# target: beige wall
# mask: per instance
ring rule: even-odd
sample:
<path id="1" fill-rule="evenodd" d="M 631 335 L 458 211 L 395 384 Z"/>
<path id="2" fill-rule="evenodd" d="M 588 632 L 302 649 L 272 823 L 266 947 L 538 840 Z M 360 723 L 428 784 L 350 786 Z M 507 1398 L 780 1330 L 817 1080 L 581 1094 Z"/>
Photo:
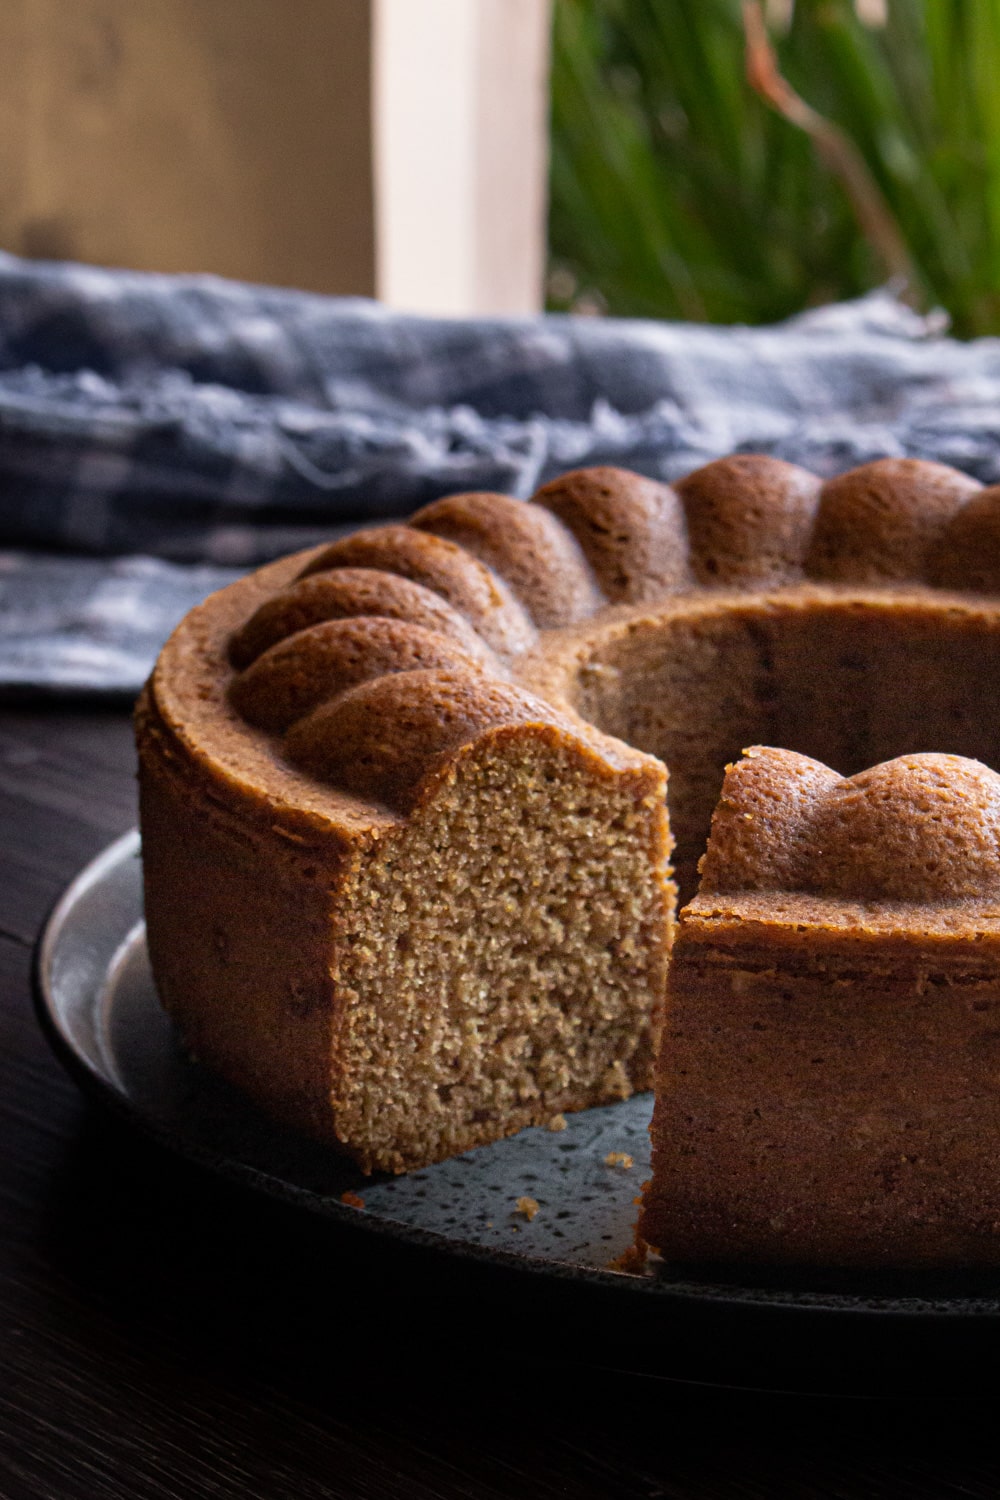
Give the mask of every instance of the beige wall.
<path id="1" fill-rule="evenodd" d="M 540 305 L 545 249 L 548 110 L 549 0 L 375 0 L 378 221 L 378 278 L 381 294 L 395 306 L 433 305 L 438 310 L 458 313 L 478 307 L 498 312 L 527 312 Z"/>
<path id="2" fill-rule="evenodd" d="M 162 270 L 202 270 L 329 291 L 382 295 L 395 305 L 445 312 L 527 310 L 539 304 L 543 261 L 548 0 L 2 0 L 0 10 L 0 246 L 18 253 Z"/>

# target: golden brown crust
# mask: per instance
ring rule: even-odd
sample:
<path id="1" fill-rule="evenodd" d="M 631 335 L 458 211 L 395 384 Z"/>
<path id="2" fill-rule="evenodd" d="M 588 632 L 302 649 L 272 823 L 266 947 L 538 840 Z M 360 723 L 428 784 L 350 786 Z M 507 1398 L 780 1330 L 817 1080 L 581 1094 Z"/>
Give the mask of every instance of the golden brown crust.
<path id="1" fill-rule="evenodd" d="M 950 905 L 995 896 L 1000 890 L 1000 776 L 978 762 L 954 755 L 920 754 L 898 757 L 846 779 L 822 764 L 794 752 L 754 746 L 740 763 L 729 767 L 702 869 L 702 895 L 751 890 L 799 891 L 848 899 Z"/>
<path id="2" fill-rule="evenodd" d="M 406 813 L 411 809 L 424 779 L 444 760 L 486 732 L 504 725 L 560 723 L 550 706 L 522 690 L 471 668 L 416 671 L 376 678 L 338 696 L 292 727 L 285 739 L 286 753 L 296 765 L 357 795 Z"/>
<path id="3" fill-rule="evenodd" d="M 729 767 L 712 823 L 708 847 L 700 865 L 701 880 L 700 893 L 764 890 L 799 890 L 803 871 L 809 861 L 808 841 L 811 817 L 820 801 L 843 780 L 835 771 L 812 758 L 779 748 L 754 746 L 744 751 L 744 759 Z"/>
<path id="4" fill-rule="evenodd" d="M 933 541 L 946 561 L 947 517 L 958 530 L 967 511 L 973 531 L 979 525 L 976 482 L 943 466 L 894 459 L 866 466 L 824 486 L 818 517 L 819 481 L 802 469 L 758 455 L 738 455 L 705 466 L 678 483 L 678 493 L 625 471 L 607 468 L 577 471 L 543 488 L 533 505 L 486 493 L 448 497 L 420 511 L 415 525 L 365 530 L 311 554 L 299 577 L 263 603 L 231 636 L 230 656 L 236 666 L 246 667 L 264 650 L 329 618 L 368 613 L 400 618 L 454 639 L 468 658 L 498 670 L 490 645 L 508 659 L 527 660 L 535 638 L 530 620 L 510 589 L 515 586 L 541 622 L 564 620 L 575 629 L 585 626 L 595 598 L 591 566 L 609 597 L 620 601 L 675 598 L 683 613 L 698 614 L 706 589 L 689 587 L 688 546 L 695 580 L 731 590 L 799 589 L 804 554 L 812 570 L 873 572 L 880 583 L 908 567 L 915 582 L 933 565 Z M 235 689 L 234 704 L 246 701 L 258 724 L 286 728 L 300 703 L 308 707 L 335 690 L 336 672 L 327 686 L 318 686 L 314 697 L 303 684 L 269 716 L 254 675 Z M 279 674 L 283 682 L 301 678 L 312 647 L 287 647 Z M 356 663 L 343 682 L 388 671 L 388 659 L 376 649 L 369 672 Z M 418 645 L 405 650 L 400 633 L 399 661 L 407 668 L 418 664 Z M 863 566 L 849 563 L 859 548 L 867 549 Z M 262 683 L 277 669 L 269 665 L 258 674 Z"/>
<path id="5" fill-rule="evenodd" d="M 778 942 L 769 923 L 745 931 L 737 916 L 710 921 L 683 916 L 669 980 L 669 1023 L 660 1057 L 653 1126 L 653 1177 L 645 1192 L 638 1233 L 672 1262 L 863 1267 L 995 1266 L 1000 1263 L 1000 1226 L 995 1209 L 1000 1183 L 995 1144 L 1000 1118 L 996 1081 L 996 1040 L 1000 1006 L 1000 930 L 970 941 L 968 930 L 926 941 L 915 924 L 903 942 L 897 931 L 829 930 L 820 912 L 785 927 Z"/>
<path id="6" fill-rule="evenodd" d="M 684 514 L 675 492 L 669 486 L 617 467 L 596 467 L 570 472 L 543 486 L 532 499 L 553 512 L 576 537 L 606 597 L 613 602 L 636 602 L 653 600 L 690 582 Z"/>
<path id="7" fill-rule="evenodd" d="M 578 542 L 553 514 L 538 505 L 493 492 L 452 495 L 423 508 L 410 519 L 409 525 L 445 538 L 464 548 L 505 579 L 541 629 L 567 625 L 592 615 L 603 602 Z"/>
<path id="8" fill-rule="evenodd" d="M 147 942 L 160 997 L 193 1057 L 207 1062 L 251 1098 L 264 1101 L 271 1115 L 332 1143 L 335 1125 L 329 1108 L 333 1000 L 328 951 L 332 919 L 355 854 L 349 842 L 286 836 L 281 824 L 248 820 L 245 807 L 235 811 L 217 802 L 210 787 L 165 734 L 147 688 L 139 709 L 140 799 Z"/>
<path id="9" fill-rule="evenodd" d="M 462 667 L 475 670 L 478 661 L 453 640 L 408 621 L 362 616 L 330 621 L 300 631 L 272 646 L 231 683 L 230 696 L 237 711 L 251 724 L 271 733 L 281 733 L 324 701 L 364 681 L 385 675 L 425 668 Z"/>
<path id="10" fill-rule="evenodd" d="M 994 486 L 972 495 L 947 523 L 931 553 L 928 573 L 930 581 L 938 587 L 994 594 L 1000 593 L 1000 486 Z"/>
<path id="11" fill-rule="evenodd" d="M 466 618 L 484 641 L 502 656 L 509 657 L 526 650 L 536 635 L 528 616 L 506 585 L 481 562 L 450 541 L 406 526 L 395 525 L 357 532 L 320 551 L 306 566 L 303 577 L 348 566 L 375 569 L 408 578 L 436 592 Z"/>
<path id="12" fill-rule="evenodd" d="M 692 571 L 697 581 L 704 585 L 744 586 L 791 582 L 801 577 L 819 498 L 820 480 L 800 467 L 765 456 L 749 454 L 720 459 L 692 473 L 674 486 L 684 506 L 690 540 Z"/>
<path id="13" fill-rule="evenodd" d="M 900 757 L 860 773 L 836 787 L 820 805 L 814 827 L 816 847 L 812 877 L 817 890 L 849 898 L 908 901 L 931 905 L 950 904 L 996 896 L 1000 889 L 1000 777 L 980 763 L 952 755 L 922 754 Z"/>
<path id="14" fill-rule="evenodd" d="M 137 724 L 141 766 L 168 764 L 197 783 L 197 796 L 262 831 L 271 830 L 294 847 L 316 844 L 329 858 L 396 825 L 398 816 L 302 773 L 281 756 L 274 737 L 247 724 L 231 701 L 229 690 L 233 674 L 227 655 L 230 636 L 265 600 L 282 591 L 312 554 L 308 552 L 273 563 L 213 595 L 185 616 L 164 647 L 141 701 Z"/>
<path id="15" fill-rule="evenodd" d="M 297 579 L 268 598 L 230 638 L 229 658 L 235 668 L 244 669 L 269 648 L 292 634 L 325 621 L 360 616 L 375 616 L 406 621 L 456 640 L 468 654 L 484 661 L 493 661 L 493 655 L 463 615 L 431 589 L 399 575 L 374 569 L 345 567 L 335 571 Z"/>
<path id="16" fill-rule="evenodd" d="M 977 481 L 947 466 L 913 459 L 884 459 L 859 467 L 824 484 L 806 566 L 811 577 L 849 582 L 867 582 L 926 578 L 929 561 L 941 533 L 962 506 L 982 488 Z"/>

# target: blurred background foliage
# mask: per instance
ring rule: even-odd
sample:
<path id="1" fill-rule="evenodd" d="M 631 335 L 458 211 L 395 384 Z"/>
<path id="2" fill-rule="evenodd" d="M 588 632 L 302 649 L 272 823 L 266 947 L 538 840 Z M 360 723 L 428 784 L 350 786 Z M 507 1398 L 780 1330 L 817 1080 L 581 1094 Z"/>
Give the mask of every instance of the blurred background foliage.
<path id="1" fill-rule="evenodd" d="M 744 19 L 740 0 L 555 0 L 549 306 L 657 317 L 749 323 L 779 319 L 809 305 L 858 294 L 887 280 L 892 268 L 877 240 L 862 223 L 842 177 L 826 165 L 809 135 L 773 109 L 747 82 Z M 905 294 L 916 306 L 946 308 L 957 334 L 1000 332 L 1000 0 L 771 0 L 762 10 L 780 74 L 808 105 L 848 135 L 866 164 L 890 230 L 911 265 Z"/>

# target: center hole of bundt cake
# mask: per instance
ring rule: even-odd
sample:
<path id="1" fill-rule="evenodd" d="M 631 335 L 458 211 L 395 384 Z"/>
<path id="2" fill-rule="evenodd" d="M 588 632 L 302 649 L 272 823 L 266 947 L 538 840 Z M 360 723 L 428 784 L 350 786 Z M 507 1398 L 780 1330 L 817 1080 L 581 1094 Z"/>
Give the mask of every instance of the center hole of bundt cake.
<path id="1" fill-rule="evenodd" d="M 697 863 L 704 850 L 725 767 L 753 743 L 769 744 L 810 755 L 846 776 L 899 755 L 929 751 L 959 754 L 1000 768 L 1000 626 L 984 608 L 923 594 L 908 600 L 844 595 L 835 598 L 733 602 L 709 601 L 695 609 L 627 623 L 603 640 L 576 676 L 571 693 L 576 709 L 600 728 L 664 760 L 670 770 L 669 803 L 681 899 L 690 899 L 697 887 Z"/>

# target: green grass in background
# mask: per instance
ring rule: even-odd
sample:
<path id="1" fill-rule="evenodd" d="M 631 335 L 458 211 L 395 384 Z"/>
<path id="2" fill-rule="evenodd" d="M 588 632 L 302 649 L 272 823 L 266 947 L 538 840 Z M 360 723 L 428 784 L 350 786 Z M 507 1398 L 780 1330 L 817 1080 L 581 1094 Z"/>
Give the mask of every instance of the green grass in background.
<path id="1" fill-rule="evenodd" d="M 860 228 L 843 184 L 821 164 L 811 140 L 765 104 L 746 83 L 740 0 L 555 0 L 550 238 L 550 306 L 604 308 L 616 314 L 733 322 L 771 321 L 817 303 L 858 294 L 887 280 L 885 263 Z M 901 235 L 915 272 L 907 294 L 918 307 L 945 307 L 960 335 L 1000 332 L 1000 0 L 800 0 L 770 0 L 771 38 L 782 74 L 810 105 L 849 134 L 864 158 Z"/>

